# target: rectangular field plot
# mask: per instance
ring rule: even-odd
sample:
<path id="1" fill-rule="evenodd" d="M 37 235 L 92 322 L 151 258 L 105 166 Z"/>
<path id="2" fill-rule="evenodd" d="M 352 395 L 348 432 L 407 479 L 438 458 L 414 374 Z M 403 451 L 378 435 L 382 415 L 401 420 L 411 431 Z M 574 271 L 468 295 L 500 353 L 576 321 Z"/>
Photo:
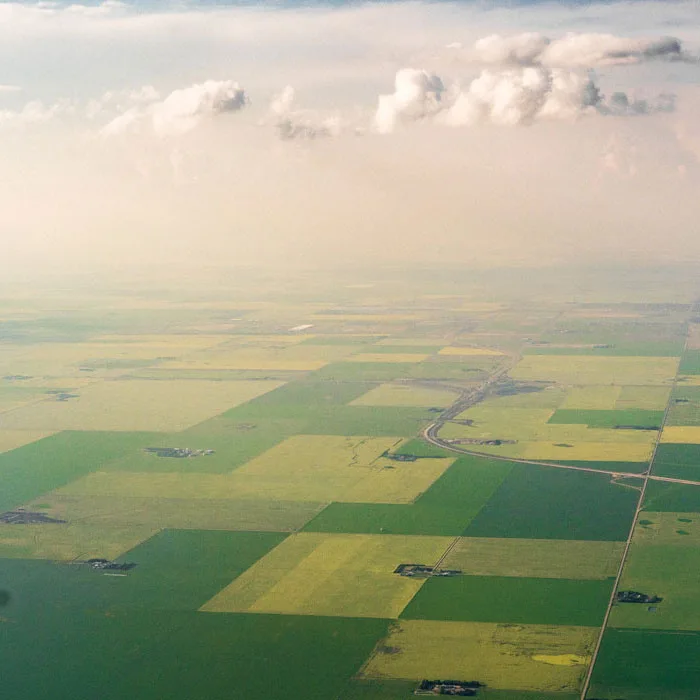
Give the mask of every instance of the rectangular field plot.
<path id="1" fill-rule="evenodd" d="M 610 385 L 592 385 L 590 386 L 575 386 L 570 388 L 566 394 L 566 398 L 560 407 L 563 409 L 592 410 L 614 410 L 625 387 Z"/>
<path id="2" fill-rule="evenodd" d="M 700 512 L 700 488 L 695 485 L 688 485 L 677 483 L 668 483 L 652 481 L 648 483 L 644 504 L 644 510 L 652 512 Z"/>
<path id="3" fill-rule="evenodd" d="M 363 363 L 370 363 L 374 362 L 381 363 L 419 363 L 427 359 L 429 356 L 428 354 L 406 353 L 374 353 L 366 352 L 357 354 L 347 358 L 345 361 Z"/>
<path id="4" fill-rule="evenodd" d="M 641 385 L 670 384 L 675 376 L 679 359 L 671 357 L 604 357 L 527 355 L 511 372 L 511 376 L 515 379 L 527 381 L 542 380 L 554 381 L 561 384 L 584 385 L 588 384 Z"/>
<path id="5" fill-rule="evenodd" d="M 292 536 L 202 607 L 207 612 L 249 612 L 396 618 L 425 581 L 406 578 L 392 572 L 401 563 L 425 562 L 429 565 L 436 563 L 450 542 L 450 538 L 358 535 L 335 535 L 315 533 L 303 533 Z"/>
<path id="6" fill-rule="evenodd" d="M 516 464 L 504 482 L 478 514 L 463 534 L 468 537 L 490 537 L 501 538 L 624 541 L 628 534 L 639 494 L 637 490 L 612 483 L 608 475 Z"/>
<path id="7" fill-rule="evenodd" d="M 440 355 L 447 356 L 506 356 L 506 354 L 499 350 L 491 348 L 481 347 L 453 346 L 443 347 L 439 352 Z"/>
<path id="8" fill-rule="evenodd" d="M 652 605 L 640 604 L 617 604 L 613 609 L 609 624 L 613 627 L 685 630 L 700 630 L 700 594 L 697 583 L 700 566 L 700 550 L 690 546 L 663 545 L 635 543 L 631 548 L 620 584 L 620 590 L 631 590 L 661 597 L 661 601 Z"/>
<path id="9" fill-rule="evenodd" d="M 444 408 L 452 404 L 458 397 L 457 392 L 453 392 L 407 384 L 382 384 L 351 402 L 352 406 L 404 406 L 433 407 Z"/>
<path id="10" fill-rule="evenodd" d="M 377 649 L 362 671 L 364 677 L 409 679 L 438 678 L 476 679 L 493 689 L 512 689 L 571 692 L 579 688 L 592 651 L 597 633 L 597 628 L 460 622 L 401 620 L 392 630 L 389 636 Z"/>
<path id="11" fill-rule="evenodd" d="M 613 408 L 619 410 L 638 409 L 664 412 L 670 395 L 670 389 L 666 387 L 650 386 L 623 386 L 621 390 L 619 397 Z"/>
<path id="12" fill-rule="evenodd" d="M 407 619 L 442 620 L 531 624 L 601 626 L 612 588 L 612 580 L 585 580 L 484 576 L 435 577 L 428 579 L 400 616 Z"/>
<path id="13" fill-rule="evenodd" d="M 486 538 L 462 537 L 441 564 L 443 568 L 460 570 L 467 574 L 481 576 L 500 576 L 573 579 L 606 579 L 616 574 L 624 546 L 622 542 L 549 540 L 506 538 Z"/>
<path id="14" fill-rule="evenodd" d="M 96 557 L 106 558 L 112 560 L 151 536 L 156 532 L 157 528 L 127 524 L 121 526 L 97 527 L 91 523 L 78 522 L 61 524 L 46 523 L 21 525 L 0 525 L 0 558 L 46 559 L 66 561 Z"/>
<path id="15" fill-rule="evenodd" d="M 652 512 L 642 511 L 634 532 L 633 542 L 637 545 L 651 544 L 656 545 L 667 545 L 691 547 L 700 547 L 700 513 L 672 512 Z"/>
<path id="16" fill-rule="evenodd" d="M 211 498 L 202 503 L 201 499 L 186 497 L 170 499 L 162 497 L 125 497 L 98 495 L 60 495 L 52 492 L 27 505 L 26 510 L 39 511 L 50 517 L 94 528 L 96 532 L 134 528 L 151 530 L 166 528 L 189 529 L 271 531 L 285 532 L 299 529 L 322 509 L 325 504 L 306 501 L 271 501 L 248 499 L 244 500 Z"/>
<path id="17" fill-rule="evenodd" d="M 694 349 L 696 350 L 689 350 L 685 352 L 680 362 L 679 373 L 685 375 L 700 375 L 700 350 Z"/>
<path id="18" fill-rule="evenodd" d="M 661 436 L 661 443 L 667 443 L 684 444 L 700 445 L 700 426 L 666 426 Z"/>
<path id="19" fill-rule="evenodd" d="M 673 395 L 666 424 L 668 426 L 700 426 L 700 387 L 692 387 L 680 386 L 675 389 Z"/>
<path id="20" fill-rule="evenodd" d="M 184 429 L 280 386 L 279 382 L 267 381 L 212 382 L 191 380 L 174 381 L 117 380 L 97 383 L 81 389 L 77 397 L 66 401 L 49 400 L 3 415 L 3 428 L 41 430 L 175 431 Z"/>
<path id="21" fill-rule="evenodd" d="M 283 688 L 285 696 L 293 700 L 337 698 L 377 642 L 387 632 L 386 620 L 260 615 L 209 615 L 188 611 L 129 609 L 109 613 L 79 608 L 80 600 L 71 599 L 72 605 L 20 607 L 2 610 L 9 623 L 0 628 L 0 643 L 4 649 L 3 692 L 11 698 L 101 698 L 108 700 L 144 697 L 144 688 L 151 697 L 170 700 L 230 700 L 236 696 L 248 700 L 271 700 L 271 689 Z M 37 577 L 41 584 L 30 599 L 44 600 L 47 577 Z M 45 660 L 35 668 L 31 667 L 37 657 Z M 0 581 L 5 590 L 9 582 L 4 576 Z"/>
<path id="22" fill-rule="evenodd" d="M 700 444 L 693 444 L 662 442 L 656 452 L 653 464 L 653 475 L 700 481 Z"/>
<path id="23" fill-rule="evenodd" d="M 696 700 L 700 686 L 700 632 L 671 632 L 607 628 L 592 678 L 589 697 L 612 698 L 627 698 L 631 700 Z"/>
<path id="24" fill-rule="evenodd" d="M 593 410 L 571 409 L 558 409 L 549 419 L 549 424 L 582 424 L 592 428 L 597 428 L 651 430 L 660 430 L 664 416 L 664 410 L 655 411 L 639 409 L 615 410 Z"/>

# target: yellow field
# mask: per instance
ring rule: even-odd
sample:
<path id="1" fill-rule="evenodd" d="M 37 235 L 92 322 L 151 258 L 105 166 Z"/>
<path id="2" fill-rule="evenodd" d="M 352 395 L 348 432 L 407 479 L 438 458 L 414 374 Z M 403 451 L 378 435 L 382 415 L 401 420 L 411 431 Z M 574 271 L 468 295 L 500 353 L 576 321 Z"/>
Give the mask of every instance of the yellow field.
<path id="1" fill-rule="evenodd" d="M 0 527 L 0 557 L 46 559 L 68 561 L 78 558 L 83 559 L 94 557 L 114 559 L 155 534 L 157 528 L 127 526 L 103 528 L 97 528 L 92 524 L 77 523 L 73 524 L 36 524 L 17 526 L 7 525 Z"/>
<path id="2" fill-rule="evenodd" d="M 128 527 L 156 530 L 164 528 L 218 530 L 275 531 L 280 532 L 298 530 L 324 507 L 327 503 L 227 499 L 223 498 L 209 498 L 204 505 L 199 498 L 176 498 L 100 495 L 67 495 L 55 492 L 44 496 L 26 506 L 27 510 L 38 510 L 53 518 L 65 520 L 72 523 L 79 522 L 87 527 L 108 531 Z"/>
<path id="3" fill-rule="evenodd" d="M 489 348 L 450 346 L 441 349 L 438 354 L 448 356 L 504 356 L 507 354 L 498 350 Z"/>
<path id="4" fill-rule="evenodd" d="M 670 384 L 675 376 L 679 362 L 679 358 L 667 357 L 612 357 L 528 355 L 523 358 L 511 372 L 511 376 L 515 379 L 527 381 L 542 380 L 554 381 L 562 384 L 583 385 L 601 385 L 605 384 L 624 385 L 643 385 Z"/>
<path id="5" fill-rule="evenodd" d="M 377 342 L 376 345 L 383 346 L 390 346 L 394 347 L 407 346 L 411 347 L 416 346 L 425 346 L 430 348 L 443 347 L 448 341 L 444 339 L 437 338 L 405 337 L 396 337 L 394 338 L 386 338 Z"/>
<path id="6" fill-rule="evenodd" d="M 598 632 L 597 628 L 558 626 L 400 620 L 387 639 L 382 642 L 362 672 L 364 677 L 405 679 L 440 678 L 478 679 L 493 689 L 513 689 L 547 691 L 574 692 L 579 689 Z M 582 663 L 575 665 L 553 664 L 549 659 L 565 655 L 579 659 Z"/>
<path id="7" fill-rule="evenodd" d="M 623 388 L 619 386 L 582 386 L 570 388 L 562 405 L 561 408 L 566 409 L 593 410 L 614 410 Z"/>
<path id="8" fill-rule="evenodd" d="M 369 406 L 397 406 L 438 407 L 443 408 L 452 404 L 458 397 L 457 393 L 444 390 L 434 389 L 414 384 L 382 384 L 359 397 L 350 403 L 350 405 Z"/>
<path id="9" fill-rule="evenodd" d="M 521 444 L 522 449 L 519 455 L 524 459 L 548 461 L 610 461 L 633 462 L 644 462 L 650 460 L 653 444 L 601 442 L 587 442 L 573 443 L 571 447 L 561 447 L 554 443 L 536 442 L 526 442 Z"/>
<path id="10" fill-rule="evenodd" d="M 620 395 L 614 407 L 619 410 L 630 409 L 659 410 L 665 410 L 671 391 L 670 387 L 648 386 L 627 386 L 622 387 Z"/>
<path id="11" fill-rule="evenodd" d="M 151 431 L 175 432 L 184 429 L 281 386 L 281 382 L 267 381 L 237 381 L 219 382 L 194 380 L 180 381 L 116 380 L 94 383 L 80 390 L 78 398 L 62 401 L 50 397 L 41 403 L 18 409 L 3 416 L 3 427 L 12 430 L 30 430 L 49 431 L 72 430 Z"/>
<path id="12" fill-rule="evenodd" d="M 155 362 L 163 358 L 170 358 L 185 355 L 204 347 L 209 347 L 221 343 L 225 338 L 221 336 L 183 336 L 163 336 L 164 340 L 157 340 L 152 336 L 147 336 L 145 341 L 138 340 L 139 336 L 134 336 L 132 340 L 125 340 L 121 337 L 113 342 L 53 343 L 19 346 L 7 352 L 0 354 L 0 376 L 19 374 L 33 376 L 70 377 L 74 376 L 85 377 L 81 367 L 91 368 L 90 375 L 112 375 L 126 371 L 119 364 L 137 361 Z"/>
<path id="13" fill-rule="evenodd" d="M 187 358 L 161 363 L 159 367 L 167 369 L 246 369 L 307 371 L 319 369 L 330 362 L 342 359 L 356 350 L 357 346 L 323 345 L 301 345 L 289 342 L 281 342 L 277 344 L 262 344 L 258 345 L 232 344 L 207 351 L 191 354 Z"/>
<path id="14" fill-rule="evenodd" d="M 300 533 L 287 539 L 201 608 L 205 612 L 250 612 L 365 617 L 396 618 L 420 588 L 426 579 L 416 580 L 399 576 L 392 571 L 400 564 L 416 562 L 434 565 L 453 539 L 447 537 L 400 536 L 394 535 L 342 535 L 318 533 Z"/>
<path id="15" fill-rule="evenodd" d="M 679 443 L 700 444 L 700 426 L 666 426 L 663 430 L 661 437 L 661 443 Z"/>
<path id="16" fill-rule="evenodd" d="M 505 538 L 460 538 L 458 544 L 452 549 L 442 565 L 446 568 L 458 569 L 469 575 L 490 576 L 504 576 L 576 579 L 605 579 L 616 574 L 625 543 L 596 541 L 564 541 Z"/>
<path id="17" fill-rule="evenodd" d="M 689 326 L 688 342 L 687 345 L 688 349 L 700 349 L 700 324 L 695 323 L 691 323 Z"/>
<path id="18" fill-rule="evenodd" d="M 429 357 L 429 354 L 399 353 L 360 353 L 347 358 L 346 361 L 371 363 L 375 362 L 380 363 L 418 363 L 423 361 Z"/>
<path id="19" fill-rule="evenodd" d="M 315 320 L 336 321 L 343 322 L 347 321 L 360 322 L 377 322 L 384 323 L 401 322 L 418 320 L 422 317 L 418 314 L 354 314 L 350 313 L 344 314 L 334 314 L 314 313 L 310 320 Z"/>
<path id="20" fill-rule="evenodd" d="M 450 459 L 420 459 L 414 462 L 396 462 L 381 457 L 382 452 L 401 443 L 403 438 L 376 438 L 302 435 L 289 438 L 229 474 L 148 473 L 128 472 L 95 472 L 63 488 L 59 493 L 66 495 L 103 495 L 145 497 L 207 499 L 262 499 L 270 501 L 286 501 L 290 500 L 320 502 L 409 503 L 429 487 L 454 460 Z"/>
<path id="21" fill-rule="evenodd" d="M 55 433 L 53 431 L 9 430 L 0 430 L 0 453 L 9 451 L 51 435 Z"/>

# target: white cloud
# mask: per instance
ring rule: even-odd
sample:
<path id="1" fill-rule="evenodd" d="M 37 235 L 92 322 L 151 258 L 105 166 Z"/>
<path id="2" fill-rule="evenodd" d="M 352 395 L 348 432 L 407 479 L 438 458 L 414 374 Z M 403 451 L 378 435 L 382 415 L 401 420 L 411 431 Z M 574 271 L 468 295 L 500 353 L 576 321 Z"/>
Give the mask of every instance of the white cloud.
<path id="1" fill-rule="evenodd" d="M 101 130 L 102 135 L 111 136 L 134 130 L 147 123 L 158 136 L 164 137 L 184 134 L 196 128 L 202 121 L 223 114 L 240 111 L 249 102 L 245 92 L 238 83 L 230 80 L 219 81 L 208 80 L 189 87 L 175 90 L 161 101 L 152 101 L 159 94 L 150 86 L 129 94 L 130 102 L 146 102 L 145 106 L 132 106 L 107 123 Z"/>
<path id="2" fill-rule="evenodd" d="M 274 98 L 270 106 L 270 113 L 273 124 L 278 131 L 280 137 L 285 140 L 302 139 L 312 140 L 318 138 L 337 136 L 341 133 L 343 126 L 339 116 L 322 117 L 310 111 L 297 108 L 295 104 L 295 92 L 293 86 L 286 86 L 282 92 Z"/>
<path id="3" fill-rule="evenodd" d="M 552 67 L 585 68 L 633 64 L 656 60 L 681 61 L 695 61 L 683 48 L 682 42 L 675 37 L 645 38 L 631 38 L 599 33 L 569 33 L 560 38 L 552 39 L 540 33 L 528 32 L 506 36 L 495 34 L 479 39 L 470 51 L 464 52 L 460 45 L 457 50 L 476 63 L 491 65 L 512 65 L 527 66 L 542 65 Z"/>
<path id="4" fill-rule="evenodd" d="M 445 90 L 442 80 L 438 76 L 423 70 L 405 68 L 396 72 L 394 92 L 390 94 L 380 95 L 374 121 L 374 125 L 377 131 L 384 134 L 392 132 L 400 120 L 415 121 L 438 113 L 443 107 L 443 94 Z"/>

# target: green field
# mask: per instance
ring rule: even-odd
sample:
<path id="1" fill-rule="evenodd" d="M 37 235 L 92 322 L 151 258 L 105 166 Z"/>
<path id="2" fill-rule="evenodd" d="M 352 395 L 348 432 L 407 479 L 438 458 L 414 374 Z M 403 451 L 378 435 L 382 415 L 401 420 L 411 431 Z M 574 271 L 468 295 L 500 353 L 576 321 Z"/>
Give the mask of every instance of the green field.
<path id="1" fill-rule="evenodd" d="M 700 374 L 700 350 L 688 350 L 683 354 L 679 368 L 679 374 L 686 375 L 696 375 Z"/>
<path id="2" fill-rule="evenodd" d="M 700 387 L 688 387 L 680 386 L 674 389 L 667 420 L 667 425 L 674 426 L 700 426 Z"/>
<path id="3" fill-rule="evenodd" d="M 660 430 L 664 416 L 664 410 L 655 411 L 639 409 L 615 410 L 593 410 L 571 409 L 559 409 L 549 418 L 548 423 L 553 424 L 584 424 L 591 428 L 623 428 L 632 429 L 636 428 L 648 430 Z"/>
<path id="4" fill-rule="evenodd" d="M 400 616 L 407 619 L 443 620 L 524 624 L 600 626 L 612 589 L 612 580 L 595 581 L 585 580 L 486 576 L 455 576 L 443 578 L 433 577 L 424 584 Z"/>
<path id="5" fill-rule="evenodd" d="M 700 481 L 700 444 L 685 444 L 663 443 L 658 446 L 652 469 L 654 475 Z"/>
<path id="6" fill-rule="evenodd" d="M 700 512 L 700 490 L 697 486 L 663 482 L 651 481 L 648 485 L 644 503 L 644 511 L 675 512 Z"/>
<path id="7" fill-rule="evenodd" d="M 515 465 L 507 478 L 465 531 L 465 537 L 510 537 L 526 539 L 545 539 L 623 541 L 627 538 L 639 494 L 635 490 L 612 484 L 606 475 L 562 470 L 556 468 Z"/>
<path id="8" fill-rule="evenodd" d="M 3 691 L 10 697 L 30 697 L 69 700 L 96 697 L 106 700 L 142 697 L 146 687 L 150 696 L 175 700 L 230 700 L 233 688 L 240 697 L 257 700 L 270 698 L 270 687 L 285 688 L 285 695 L 296 700 L 324 700 L 341 692 L 388 626 L 383 620 L 263 615 L 210 615 L 187 611 L 126 610 L 106 615 L 82 608 L 46 604 L 32 607 L 19 601 L 20 610 L 3 610 L 5 618 L 16 623 L 0 625 L 0 643 L 4 650 Z M 37 657 L 43 660 L 28 674 L 27 669 Z M 44 578 L 39 591 L 47 586 Z"/>
<path id="9" fill-rule="evenodd" d="M 610 698 L 628 698 L 632 700 L 695 700 L 700 683 L 700 632 L 667 632 L 627 629 L 609 629 L 604 636 L 599 658 L 594 671 L 589 697 Z"/>

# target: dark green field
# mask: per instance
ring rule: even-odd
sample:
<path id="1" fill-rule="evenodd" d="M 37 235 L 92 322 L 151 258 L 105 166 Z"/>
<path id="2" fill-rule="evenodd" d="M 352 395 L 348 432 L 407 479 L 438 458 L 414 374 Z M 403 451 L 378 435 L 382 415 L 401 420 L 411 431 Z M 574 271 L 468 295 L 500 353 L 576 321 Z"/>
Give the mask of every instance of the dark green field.
<path id="1" fill-rule="evenodd" d="M 628 700 L 697 700 L 700 687 L 700 632 L 663 632 L 628 629 L 607 629 L 593 675 L 588 698 L 624 698 Z"/>
<path id="2" fill-rule="evenodd" d="M 3 650 L 2 692 L 6 698 L 68 700 L 115 700 L 153 698 L 172 700 L 267 700 L 284 697 L 294 700 L 326 700 L 337 697 L 388 628 L 386 620 L 243 614 L 229 615 L 180 611 L 124 610 L 109 614 L 90 608 L 34 604 L 21 610 L 12 602 L 2 611 L 7 623 L 0 626 L 0 646 Z"/>
<path id="3" fill-rule="evenodd" d="M 695 375 L 700 374 L 700 350 L 687 350 L 682 356 L 679 369 L 679 374 L 684 374 Z"/>
<path id="4" fill-rule="evenodd" d="M 700 480 L 700 445 L 666 443 L 659 445 L 653 463 L 652 471 L 654 475 L 693 480 Z"/>
<path id="5" fill-rule="evenodd" d="M 105 463 L 140 447 L 150 444 L 156 436 L 146 433 L 78 432 L 62 432 L 0 455 L 0 512 L 16 507 L 45 493 L 65 485 L 86 474 L 97 469 Z"/>
<path id="6" fill-rule="evenodd" d="M 700 512 L 700 486 L 688 485 L 650 481 L 647 488 L 644 504 L 644 510 L 663 512 Z"/>
<path id="7" fill-rule="evenodd" d="M 610 597 L 613 581 L 602 581 L 481 576 L 457 576 L 428 579 L 402 613 L 401 618 L 414 619 L 558 625 L 595 626 L 602 624 L 605 608 Z"/>
<path id="8" fill-rule="evenodd" d="M 556 424 L 584 424 L 591 428 L 615 428 L 619 426 L 630 428 L 642 428 L 650 430 L 659 430 L 663 422 L 664 411 L 657 411 L 638 409 L 616 410 L 590 410 L 568 409 L 557 409 L 547 423 Z"/>
<path id="9" fill-rule="evenodd" d="M 332 503 L 305 526 L 304 531 L 347 533 L 431 535 L 460 535 L 500 485 L 513 467 L 508 462 L 471 457 L 461 457 L 412 505 Z"/>
<path id="10" fill-rule="evenodd" d="M 585 540 L 622 541 L 627 538 L 639 494 L 632 489 L 611 484 L 609 476 L 544 467 L 515 465 L 498 490 L 465 530 L 464 535 L 471 537 L 507 537 L 541 539 L 580 539 Z"/>

